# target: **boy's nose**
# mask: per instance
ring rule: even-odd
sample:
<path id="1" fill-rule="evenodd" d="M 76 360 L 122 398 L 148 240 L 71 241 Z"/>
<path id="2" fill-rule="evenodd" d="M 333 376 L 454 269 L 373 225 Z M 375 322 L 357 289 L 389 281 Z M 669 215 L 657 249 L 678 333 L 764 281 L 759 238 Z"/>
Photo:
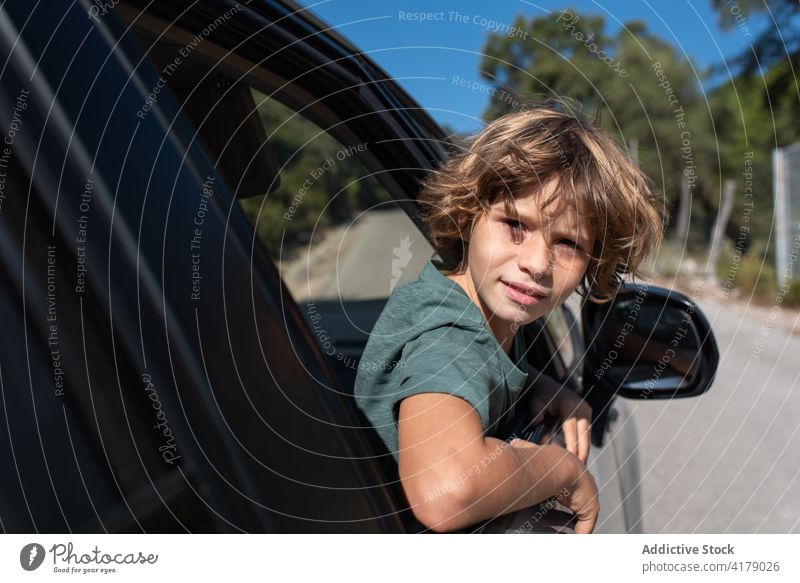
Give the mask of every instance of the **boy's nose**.
<path id="1" fill-rule="evenodd" d="M 518 260 L 518 264 L 521 270 L 528 272 L 533 279 L 538 280 L 549 277 L 552 273 L 554 262 L 554 257 L 552 251 L 543 237 L 539 235 L 530 236 L 527 242 L 519 248 Z"/>

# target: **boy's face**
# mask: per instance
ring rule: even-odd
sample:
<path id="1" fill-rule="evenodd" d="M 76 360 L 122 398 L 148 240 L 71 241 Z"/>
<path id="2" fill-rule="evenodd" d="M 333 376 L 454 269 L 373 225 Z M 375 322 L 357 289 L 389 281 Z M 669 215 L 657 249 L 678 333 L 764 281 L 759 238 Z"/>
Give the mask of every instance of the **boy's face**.
<path id="1" fill-rule="evenodd" d="M 469 240 L 465 274 L 450 277 L 460 284 L 479 307 L 499 340 L 515 331 L 511 324 L 525 325 L 544 315 L 563 303 L 581 282 L 588 265 L 588 255 L 593 245 L 593 238 L 586 220 L 580 220 L 576 206 L 569 204 L 552 204 L 546 209 L 541 209 L 541 202 L 549 197 L 556 185 L 552 180 L 537 193 L 533 188 L 521 191 L 514 198 L 520 220 L 505 214 L 503 202 L 499 200 L 476 220 Z"/>

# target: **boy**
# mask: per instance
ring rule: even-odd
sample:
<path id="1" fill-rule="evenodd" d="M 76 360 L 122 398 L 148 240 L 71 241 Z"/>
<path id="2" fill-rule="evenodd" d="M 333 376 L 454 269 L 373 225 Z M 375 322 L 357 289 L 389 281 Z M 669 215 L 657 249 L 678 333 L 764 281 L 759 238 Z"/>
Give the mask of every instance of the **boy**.
<path id="1" fill-rule="evenodd" d="M 466 149 L 426 179 L 418 200 L 438 252 L 457 261 L 456 270 L 444 276 L 429 262 L 417 280 L 398 287 L 390 297 L 367 342 L 355 386 L 357 402 L 397 460 L 401 484 L 417 520 L 435 532 L 454 531 L 555 497 L 576 514 L 575 532 L 591 533 L 598 513 L 597 488 L 585 465 L 589 450 L 591 410 L 578 396 L 527 365 L 519 328 L 559 307 L 575 289 L 597 302 L 612 298 L 624 274 L 635 274 L 643 258 L 660 243 L 662 227 L 659 205 L 645 176 L 603 130 L 588 121 L 555 110 L 540 108 L 509 114 L 487 126 Z M 565 445 L 538 445 L 514 438 L 509 444 L 496 437 L 512 416 L 515 403 L 524 391 L 533 390 L 531 417 L 538 421 L 544 411 L 561 416 Z"/>

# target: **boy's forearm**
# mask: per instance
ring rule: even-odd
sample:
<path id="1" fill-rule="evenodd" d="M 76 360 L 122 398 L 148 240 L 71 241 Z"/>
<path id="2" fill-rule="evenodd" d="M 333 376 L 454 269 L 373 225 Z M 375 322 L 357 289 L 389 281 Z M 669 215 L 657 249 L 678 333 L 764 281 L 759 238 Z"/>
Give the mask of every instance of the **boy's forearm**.
<path id="1" fill-rule="evenodd" d="M 453 531 L 493 517 L 534 505 L 558 494 L 565 489 L 570 490 L 579 474 L 577 458 L 559 446 L 550 445 L 531 447 L 514 447 L 496 438 L 485 438 L 485 455 L 464 472 L 468 477 L 467 499 L 462 500 L 460 511 L 445 521 L 437 530 Z"/>

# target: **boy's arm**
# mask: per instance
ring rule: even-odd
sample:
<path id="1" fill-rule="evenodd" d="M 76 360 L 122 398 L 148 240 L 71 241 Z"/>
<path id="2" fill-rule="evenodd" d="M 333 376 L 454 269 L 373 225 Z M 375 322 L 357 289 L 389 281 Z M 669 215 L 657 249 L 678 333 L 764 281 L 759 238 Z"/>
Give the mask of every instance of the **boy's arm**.
<path id="1" fill-rule="evenodd" d="M 439 532 L 456 530 L 484 520 L 536 504 L 559 494 L 559 501 L 577 514 L 576 532 L 592 532 L 598 511 L 597 489 L 592 477 L 578 458 L 561 447 L 553 445 L 540 446 L 518 440 L 509 443 L 493 438 L 484 438 L 479 416 L 472 406 L 461 398 L 442 393 L 424 393 L 405 398 L 400 404 L 398 424 L 399 462 L 400 479 L 415 516 L 427 527 Z"/>
<path id="2" fill-rule="evenodd" d="M 543 420 L 544 413 L 558 416 L 562 421 L 561 428 L 563 432 L 567 449 L 585 463 L 588 458 L 591 442 L 591 431 L 592 409 L 582 398 L 573 391 L 544 373 L 529 365 L 527 390 L 532 392 L 529 411 L 532 418 L 531 424 L 535 425 Z"/>

